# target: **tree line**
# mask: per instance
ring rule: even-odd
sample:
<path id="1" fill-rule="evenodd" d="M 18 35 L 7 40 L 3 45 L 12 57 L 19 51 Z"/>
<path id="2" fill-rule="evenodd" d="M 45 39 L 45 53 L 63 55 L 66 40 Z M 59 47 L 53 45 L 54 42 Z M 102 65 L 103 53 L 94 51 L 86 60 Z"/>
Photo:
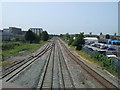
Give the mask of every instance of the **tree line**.
<path id="1" fill-rule="evenodd" d="M 76 47 L 76 50 L 81 50 L 83 46 L 85 43 L 84 37 L 85 37 L 83 32 L 80 32 L 80 34 L 71 35 L 68 33 L 67 33 L 64 35 L 61 34 L 60 37 L 61 37 L 66 41 L 68 42 L 68 45 L 71 45 Z"/>
<path id="2" fill-rule="evenodd" d="M 41 31 L 43 32 L 38 35 L 33 32 L 30 30 L 28 30 L 25 35 L 25 40 L 31 43 L 37 43 L 41 41 L 47 41 L 49 38 L 49 33 L 48 35 L 47 31 Z"/>

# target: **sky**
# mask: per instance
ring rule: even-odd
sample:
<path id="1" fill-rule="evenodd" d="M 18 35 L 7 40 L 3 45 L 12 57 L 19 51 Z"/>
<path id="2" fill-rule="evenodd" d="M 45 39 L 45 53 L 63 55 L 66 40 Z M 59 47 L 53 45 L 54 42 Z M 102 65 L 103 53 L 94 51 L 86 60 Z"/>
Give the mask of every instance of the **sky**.
<path id="1" fill-rule="evenodd" d="M 7 28 L 11 26 L 18 27 L 19 27 L 26 31 L 30 28 L 35 27 L 42 27 L 43 29 L 48 31 L 48 33 L 53 34 L 62 34 L 69 33 L 73 34 L 76 33 L 83 32 L 87 34 L 90 32 L 92 32 L 92 34 L 100 34 L 101 31 L 104 34 L 111 34 L 118 33 L 118 3 L 116 2 L 3 2 L 2 5 L 2 27 L 0 27 L 1 28 Z"/>

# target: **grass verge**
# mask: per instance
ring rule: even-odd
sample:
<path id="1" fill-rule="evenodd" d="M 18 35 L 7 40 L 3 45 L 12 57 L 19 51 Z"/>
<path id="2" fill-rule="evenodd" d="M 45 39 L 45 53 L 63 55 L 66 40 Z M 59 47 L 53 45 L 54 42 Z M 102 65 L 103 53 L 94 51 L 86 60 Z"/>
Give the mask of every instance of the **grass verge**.
<path id="1" fill-rule="evenodd" d="M 25 55 L 30 54 L 37 50 L 47 42 L 41 42 L 37 44 L 33 44 L 32 42 L 32 44 L 19 42 L 3 42 L 2 48 L 3 46 L 2 51 L 2 61 L 6 60 L 5 59 L 5 58 L 13 56 L 21 56 Z"/>
<path id="2" fill-rule="evenodd" d="M 5 67 L 9 66 L 11 63 L 7 62 L 2 62 L 1 64 L 0 62 L 0 66 Z"/>

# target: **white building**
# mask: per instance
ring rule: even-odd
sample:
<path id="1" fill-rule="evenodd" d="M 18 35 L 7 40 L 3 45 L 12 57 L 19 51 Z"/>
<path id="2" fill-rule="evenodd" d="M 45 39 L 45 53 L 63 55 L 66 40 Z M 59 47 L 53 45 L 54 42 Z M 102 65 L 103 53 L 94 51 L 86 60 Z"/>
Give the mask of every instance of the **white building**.
<path id="1" fill-rule="evenodd" d="M 41 28 L 32 28 L 28 29 L 30 30 L 36 34 L 39 35 L 41 32 L 42 34 L 43 29 Z"/>
<path id="2" fill-rule="evenodd" d="M 94 37 L 87 37 L 83 38 L 87 41 L 84 42 L 88 43 L 92 42 L 96 42 L 97 43 L 98 42 L 98 38 Z"/>

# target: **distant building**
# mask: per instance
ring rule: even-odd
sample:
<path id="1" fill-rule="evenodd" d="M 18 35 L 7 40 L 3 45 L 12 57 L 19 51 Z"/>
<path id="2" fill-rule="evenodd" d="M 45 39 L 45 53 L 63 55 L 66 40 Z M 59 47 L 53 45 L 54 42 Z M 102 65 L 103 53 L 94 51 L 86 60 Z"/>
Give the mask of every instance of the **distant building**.
<path id="1" fill-rule="evenodd" d="M 85 37 L 98 37 L 100 35 L 93 35 L 92 32 L 90 36 L 90 34 L 85 34 Z"/>
<path id="2" fill-rule="evenodd" d="M 2 41 L 2 30 L 0 30 L 0 41 Z"/>
<path id="3" fill-rule="evenodd" d="M 39 35 L 41 32 L 42 34 L 43 29 L 41 28 L 32 28 L 28 29 L 30 30 L 36 34 Z"/>
<path id="4" fill-rule="evenodd" d="M 7 41 L 11 40 L 12 35 L 9 30 L 10 29 L 6 28 L 2 30 L 1 29 L 2 41 Z"/>
<path id="5" fill-rule="evenodd" d="M 86 43 L 95 42 L 97 43 L 98 42 L 98 38 L 94 37 L 87 37 L 83 38 L 86 40 Z"/>
<path id="6" fill-rule="evenodd" d="M 4 29 L 0 31 L 0 35 L 2 36 L 2 41 L 6 41 L 15 40 L 17 38 L 21 38 L 25 35 L 26 31 L 22 31 L 22 29 L 20 28 L 14 27 L 10 27 L 8 28 L 4 28 Z"/>
<path id="7" fill-rule="evenodd" d="M 9 33 L 10 32 L 8 28 L 4 28 L 3 31 L 7 33 Z"/>
<path id="8" fill-rule="evenodd" d="M 13 27 L 9 27 L 10 34 L 11 33 L 15 35 L 22 34 L 22 29 L 20 28 Z"/>
<path id="9" fill-rule="evenodd" d="M 11 40 L 14 40 L 15 38 L 19 38 L 23 36 L 22 33 L 22 29 L 21 28 L 13 27 L 9 27 L 9 31 L 12 37 L 11 36 Z"/>
<path id="10" fill-rule="evenodd" d="M 22 31 L 22 35 L 24 36 L 25 35 L 27 31 Z"/>
<path id="11" fill-rule="evenodd" d="M 105 35 L 100 35 L 99 38 L 102 39 L 106 39 Z"/>

